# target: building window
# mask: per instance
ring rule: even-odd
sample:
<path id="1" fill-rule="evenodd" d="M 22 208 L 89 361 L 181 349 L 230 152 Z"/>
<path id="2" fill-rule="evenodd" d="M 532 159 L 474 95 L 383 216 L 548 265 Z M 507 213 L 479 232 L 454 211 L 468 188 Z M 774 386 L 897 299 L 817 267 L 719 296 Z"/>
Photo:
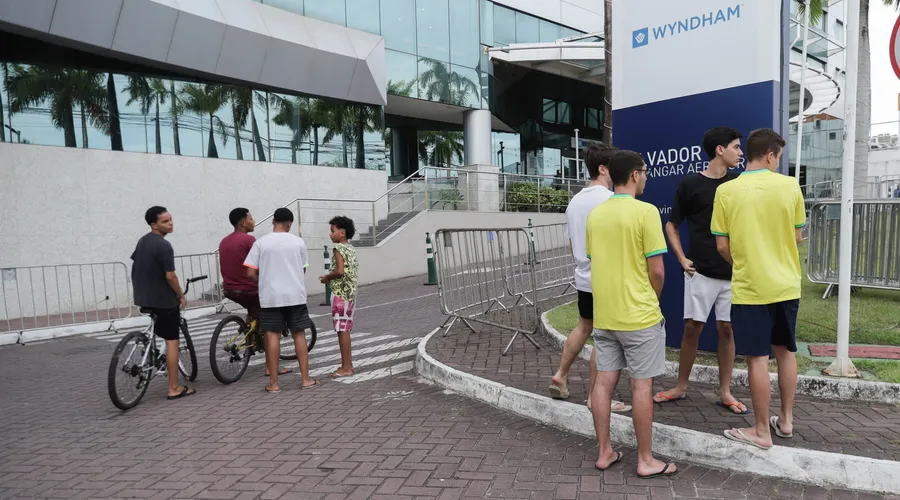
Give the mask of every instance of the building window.
<path id="1" fill-rule="evenodd" d="M 587 128 L 596 129 L 601 129 L 601 118 L 602 114 L 600 110 L 595 108 L 585 108 L 585 116 L 584 123 Z"/>
<path id="2" fill-rule="evenodd" d="M 829 140 L 836 140 L 836 132 L 830 132 L 829 135 Z"/>
<path id="3" fill-rule="evenodd" d="M 551 99 L 543 98 L 543 121 L 547 123 L 564 124 L 569 124 L 571 120 L 570 113 L 570 104 L 566 102 L 558 101 Z"/>
<path id="4" fill-rule="evenodd" d="M 845 30 L 844 23 L 839 20 L 835 20 L 834 27 L 834 36 L 836 40 L 840 43 L 845 43 Z"/>

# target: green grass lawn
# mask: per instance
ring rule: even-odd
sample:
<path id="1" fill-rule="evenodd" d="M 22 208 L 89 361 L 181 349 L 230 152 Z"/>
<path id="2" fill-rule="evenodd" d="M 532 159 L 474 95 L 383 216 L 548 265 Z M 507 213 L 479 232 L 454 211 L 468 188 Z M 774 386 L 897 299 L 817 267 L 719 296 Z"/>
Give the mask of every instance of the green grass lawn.
<path id="1" fill-rule="evenodd" d="M 877 290 L 863 288 L 851 295 L 851 344 L 866 344 L 900 346 L 900 291 Z M 803 264 L 802 295 L 797 324 L 797 341 L 809 343 L 836 343 L 837 319 L 837 294 L 827 299 L 821 299 L 827 285 L 812 284 L 805 275 L 806 247 L 805 242 L 799 250 Z M 879 380 L 900 383 L 900 362 L 885 361 L 854 360 L 854 364 L 868 375 Z M 575 326 L 578 318 L 577 305 L 573 303 L 551 310 L 547 317 L 554 327 L 566 336 Z M 798 361 L 800 372 L 819 371 L 828 364 L 801 357 Z M 715 354 L 699 353 L 697 363 L 716 365 Z M 678 361 L 678 349 L 668 349 L 667 360 Z M 746 369 L 746 365 L 739 361 L 735 367 Z"/>

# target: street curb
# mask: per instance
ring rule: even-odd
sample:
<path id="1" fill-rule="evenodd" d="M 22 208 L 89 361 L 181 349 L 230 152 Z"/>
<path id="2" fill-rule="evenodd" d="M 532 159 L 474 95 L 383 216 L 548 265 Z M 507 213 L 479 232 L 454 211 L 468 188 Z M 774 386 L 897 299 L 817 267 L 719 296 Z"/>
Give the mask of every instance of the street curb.
<path id="1" fill-rule="evenodd" d="M 875 402 L 889 404 L 900 404 L 900 384 L 850 379 L 843 379 L 798 375 L 797 394 L 832 400 Z M 689 380 L 695 382 L 719 385 L 719 370 L 717 366 L 698 365 L 694 364 Z M 566 337 L 556 330 L 548 321 L 548 311 L 541 315 L 542 325 L 547 338 L 556 346 L 562 349 Z M 732 385 L 749 388 L 749 376 L 746 370 L 732 369 Z M 666 361 L 665 377 L 677 378 L 679 363 Z M 585 360 L 589 360 L 593 347 L 586 344 L 578 356 Z M 777 374 L 770 372 L 771 389 L 774 394 L 778 389 Z"/>
<path id="2" fill-rule="evenodd" d="M 20 332 L 10 332 L 0 333 L 0 346 L 19 344 L 62 338 L 82 334 L 93 333 L 145 326 L 149 324 L 150 319 L 146 315 L 122 319 L 75 325 L 54 327 Z M 182 314 L 185 319 L 190 320 L 215 314 L 219 305 L 186 310 Z"/>
<path id="3" fill-rule="evenodd" d="M 705 466 L 803 482 L 824 486 L 900 494 L 900 464 L 896 462 L 819 451 L 777 446 L 767 451 L 740 444 L 721 436 L 662 424 L 653 423 L 653 449 L 655 453 Z M 591 413 L 584 405 L 558 401 L 510 387 L 457 370 L 436 360 L 426 352 L 427 343 L 441 329 L 437 328 L 422 339 L 417 347 L 416 368 L 421 376 L 441 386 L 498 408 L 547 425 L 590 438 L 595 437 Z M 634 448 L 636 443 L 631 419 L 617 414 L 611 414 L 611 438 L 613 442 Z"/>

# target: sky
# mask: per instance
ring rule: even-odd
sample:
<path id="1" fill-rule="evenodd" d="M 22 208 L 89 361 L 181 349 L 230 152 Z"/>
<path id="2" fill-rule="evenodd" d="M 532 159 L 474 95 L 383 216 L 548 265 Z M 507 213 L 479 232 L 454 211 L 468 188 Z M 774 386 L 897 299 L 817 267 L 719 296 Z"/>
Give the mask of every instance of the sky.
<path id="1" fill-rule="evenodd" d="M 884 6 L 881 0 L 870 0 L 870 32 L 872 99 L 872 136 L 881 133 L 898 133 L 898 117 L 900 113 L 898 109 L 898 94 L 900 94 L 900 79 L 895 75 L 890 62 L 889 53 L 890 39 L 894 24 L 898 17 L 897 11 L 892 7 Z M 879 125 L 874 125 L 882 122 L 893 122 Z"/>

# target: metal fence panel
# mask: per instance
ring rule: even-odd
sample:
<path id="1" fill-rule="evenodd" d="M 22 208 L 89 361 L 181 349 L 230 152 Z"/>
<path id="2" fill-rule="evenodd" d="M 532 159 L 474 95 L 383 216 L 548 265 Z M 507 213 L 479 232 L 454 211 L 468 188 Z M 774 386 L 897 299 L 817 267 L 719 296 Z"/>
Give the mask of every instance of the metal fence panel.
<path id="1" fill-rule="evenodd" d="M 531 336 L 537 331 L 539 320 L 537 302 L 535 269 L 533 260 L 534 254 L 529 234 L 521 228 L 500 228 L 496 229 L 442 229 L 437 231 L 435 237 L 435 252 L 441 308 L 450 318 L 445 324 L 444 336 L 456 321 L 461 320 L 470 330 L 475 331 L 470 321 L 486 324 L 515 332 L 502 354 L 506 354 L 520 333 L 537 348 L 538 345 Z"/>
<path id="2" fill-rule="evenodd" d="M 187 279 L 206 275 L 208 279 L 192 284 L 186 297 L 188 301 L 188 310 L 222 304 L 224 299 L 218 253 L 205 253 L 176 256 L 175 261 L 176 273 L 183 288 Z"/>
<path id="3" fill-rule="evenodd" d="M 528 228 L 535 245 L 535 269 L 538 291 L 558 289 L 560 295 L 575 292 L 574 272 L 575 264 L 568 233 L 568 223 L 563 223 L 533 226 Z"/>
<path id="4" fill-rule="evenodd" d="M 852 286 L 900 290 L 900 200 L 868 201 L 853 202 L 853 235 L 851 267 L 851 282 Z M 829 295 L 839 279 L 840 201 L 818 203 L 812 207 L 809 218 L 810 226 L 807 266 L 807 277 L 814 283 L 829 284 L 824 296 Z"/>
<path id="5" fill-rule="evenodd" d="M 56 326 L 101 322 L 129 318 L 132 314 L 131 288 L 127 266 L 121 262 L 96 263 L 0 268 L 0 331 L 14 331 L 19 332 Z"/>

